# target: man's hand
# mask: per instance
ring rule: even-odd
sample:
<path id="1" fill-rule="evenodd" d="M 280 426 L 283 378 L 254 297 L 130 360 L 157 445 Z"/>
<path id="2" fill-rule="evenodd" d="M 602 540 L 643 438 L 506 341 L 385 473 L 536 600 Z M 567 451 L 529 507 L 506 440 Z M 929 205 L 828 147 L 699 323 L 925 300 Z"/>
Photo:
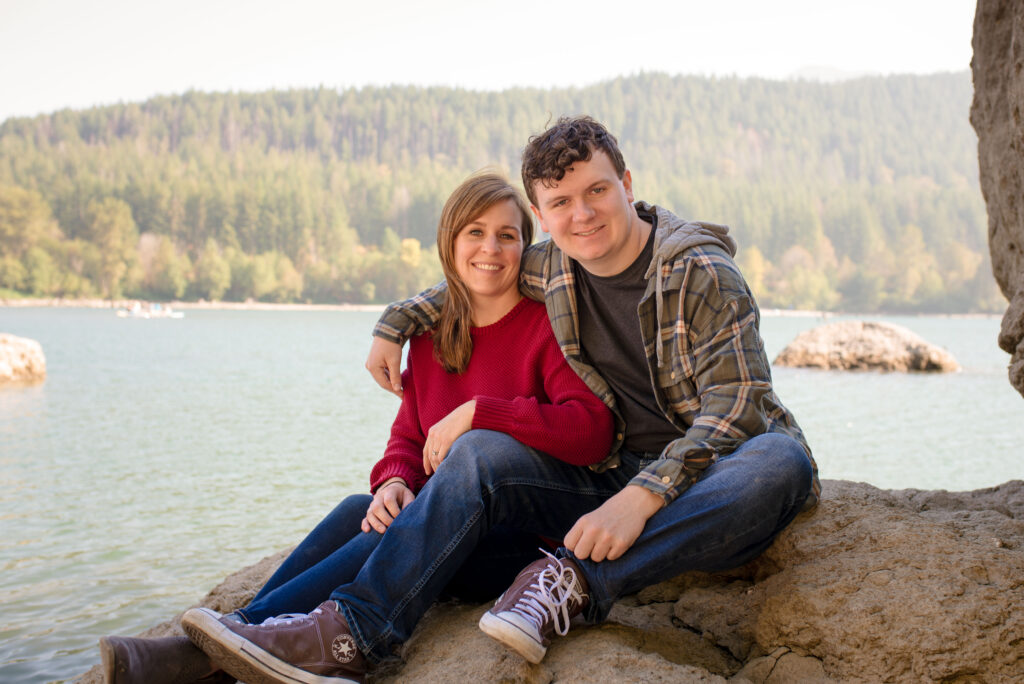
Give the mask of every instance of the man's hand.
<path id="1" fill-rule="evenodd" d="M 630 548 L 641 533 L 648 519 L 664 506 L 664 501 L 660 496 L 640 486 L 628 485 L 595 510 L 582 516 L 569 531 L 564 540 L 564 544 L 577 558 L 584 559 L 589 558 L 595 562 L 617 559 Z"/>
<path id="2" fill-rule="evenodd" d="M 364 518 L 361 523 L 362 532 L 368 532 L 372 529 L 383 534 L 400 512 L 414 500 L 415 496 L 402 479 L 397 478 L 387 482 L 378 488 Z"/>
<path id="3" fill-rule="evenodd" d="M 375 380 L 382 388 L 391 392 L 401 399 L 403 395 L 401 380 L 401 364 L 402 346 L 380 337 L 374 336 L 365 366 Z"/>
<path id="4" fill-rule="evenodd" d="M 464 403 L 455 409 L 429 429 L 423 451 L 423 466 L 427 475 L 431 475 L 445 458 L 453 442 L 459 437 L 472 428 L 472 423 L 475 412 L 476 399 Z"/>

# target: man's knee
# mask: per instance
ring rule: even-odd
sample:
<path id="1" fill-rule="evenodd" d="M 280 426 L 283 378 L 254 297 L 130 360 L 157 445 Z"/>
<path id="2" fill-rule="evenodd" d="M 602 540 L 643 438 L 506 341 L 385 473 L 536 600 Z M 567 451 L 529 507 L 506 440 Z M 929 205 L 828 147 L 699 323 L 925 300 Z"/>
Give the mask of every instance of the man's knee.
<path id="1" fill-rule="evenodd" d="M 772 479 L 781 491 L 789 491 L 794 499 L 802 501 L 810 490 L 813 476 L 811 462 L 802 444 L 790 436 L 779 433 L 767 433 L 754 438 L 759 443 L 752 445 L 760 452 L 756 456 L 762 460 L 764 466 L 759 474 L 759 479 Z"/>
<path id="2" fill-rule="evenodd" d="M 797 492 L 809 489 L 812 478 L 812 470 L 810 461 L 804 448 L 798 441 L 787 435 L 779 433 L 765 433 L 750 439 L 733 454 L 736 459 L 725 457 L 725 463 L 740 470 L 733 471 L 738 475 L 741 471 L 747 473 L 744 477 L 757 487 L 792 489 Z"/>
<path id="3" fill-rule="evenodd" d="M 789 464 L 798 469 L 807 467 L 809 473 L 810 464 L 806 452 L 800 442 L 784 433 L 764 433 L 751 438 L 733 453 L 745 453 L 760 459 L 770 460 L 783 467 Z"/>
<path id="4" fill-rule="evenodd" d="M 516 472 L 516 465 L 524 458 L 532 458 L 531 450 L 506 434 L 489 430 L 478 429 L 469 431 L 460 436 L 451 446 L 447 455 L 437 470 L 438 477 L 443 474 L 445 478 L 456 478 L 463 480 L 491 479 Z"/>

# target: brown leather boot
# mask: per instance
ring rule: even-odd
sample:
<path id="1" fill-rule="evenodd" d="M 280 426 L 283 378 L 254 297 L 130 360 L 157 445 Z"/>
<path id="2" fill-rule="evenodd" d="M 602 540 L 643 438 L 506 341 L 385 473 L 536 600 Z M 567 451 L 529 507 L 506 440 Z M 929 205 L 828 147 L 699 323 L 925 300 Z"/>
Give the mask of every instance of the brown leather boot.
<path id="1" fill-rule="evenodd" d="M 226 619 L 214 611 L 203 608 L 188 610 L 182 618 L 182 627 L 196 645 L 228 672 L 248 684 L 333 684 L 339 682 L 362 682 L 366 671 L 366 661 L 335 601 L 329 599 L 307 615 L 285 616 L 269 619 L 258 625 L 249 625 Z"/>
<path id="2" fill-rule="evenodd" d="M 108 636 L 100 639 L 100 650 L 105 684 L 226 684 L 235 682 L 234 678 L 219 669 L 215 671 L 208 656 L 186 637 L 180 636 L 147 639 L 128 637 Z"/>
<path id="3" fill-rule="evenodd" d="M 478 625 L 482 631 L 535 664 L 542 661 L 553 634 L 566 635 L 572 618 L 581 613 L 589 601 L 587 582 L 575 561 L 567 558 L 559 559 L 546 552 L 547 557 L 538 560 L 525 567 L 492 608 L 481 617 Z"/>

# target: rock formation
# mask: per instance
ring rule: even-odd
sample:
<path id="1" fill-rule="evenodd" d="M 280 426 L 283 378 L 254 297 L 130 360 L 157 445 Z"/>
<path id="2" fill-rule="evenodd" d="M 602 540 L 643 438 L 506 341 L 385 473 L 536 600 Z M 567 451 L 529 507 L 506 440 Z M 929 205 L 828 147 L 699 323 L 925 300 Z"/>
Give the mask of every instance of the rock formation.
<path id="1" fill-rule="evenodd" d="M 1024 396 L 1024 119 L 1024 4 L 1017 0 L 978 0 L 974 25 L 972 70 L 975 90 L 970 119 L 979 139 L 980 184 L 987 207 L 989 222 L 988 236 L 994 274 L 1002 292 L 1010 302 L 1003 319 L 998 341 L 1000 347 L 1011 355 L 1009 374 L 1011 384 Z"/>
<path id="2" fill-rule="evenodd" d="M 619 601 L 605 624 L 577 628 L 554 642 L 542 664 L 534 666 L 498 646 L 475 627 L 486 605 L 438 604 L 428 613 L 396 661 L 375 671 L 371 682 L 439 682 L 462 681 L 521 682 L 739 682 L 772 683 L 828 681 L 857 682 L 899 681 L 1016 682 L 1024 668 L 1024 481 L 972 492 L 903 490 L 887 492 L 861 483 L 826 481 L 819 508 L 801 515 L 758 560 L 729 573 L 687 573 Z M 282 559 L 283 553 L 232 575 L 201 603 L 223 612 L 246 603 Z M 149 637 L 176 632 L 177 618 L 147 633 Z M 89 684 L 101 681 L 98 666 L 80 680 Z"/>
<path id="3" fill-rule="evenodd" d="M 0 334 L 0 385 L 11 383 L 32 383 L 42 381 L 46 375 L 46 369 L 45 358 L 40 344 L 36 341 L 7 334 Z"/>
<path id="4" fill-rule="evenodd" d="M 772 364 L 782 366 L 846 370 L 916 371 L 947 372 L 960 369 L 957 362 L 949 352 L 927 342 L 909 330 L 900 326 L 877 322 L 843 321 L 822 326 L 800 333 L 776 358 Z"/>

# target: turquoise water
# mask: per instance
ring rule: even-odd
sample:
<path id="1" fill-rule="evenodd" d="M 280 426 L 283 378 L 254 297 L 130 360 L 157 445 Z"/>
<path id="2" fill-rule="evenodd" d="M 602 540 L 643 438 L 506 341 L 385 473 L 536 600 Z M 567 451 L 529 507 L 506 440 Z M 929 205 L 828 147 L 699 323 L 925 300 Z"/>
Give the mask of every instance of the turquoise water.
<path id="1" fill-rule="evenodd" d="M 383 448 L 398 400 L 376 387 L 362 366 L 377 313 L 341 311 L 189 311 L 183 320 L 121 320 L 105 309 L 0 309 L 0 331 L 39 340 L 47 354 L 48 380 L 37 387 L 0 389 L 0 681 L 52 681 L 74 677 L 98 662 L 97 640 L 102 634 L 136 634 L 195 602 L 228 573 L 298 541 L 343 495 L 365 490 L 369 470 Z M 855 374 L 776 368 L 777 391 L 806 430 L 824 477 L 866 481 L 884 488 L 974 489 L 1024 477 L 1024 400 L 1007 385 L 1007 356 L 996 347 L 997 318 L 881 318 L 901 324 L 953 352 L 965 369 L 949 376 Z M 801 330 L 821 324 L 817 318 L 765 317 L 762 328 L 770 359 Z"/>

